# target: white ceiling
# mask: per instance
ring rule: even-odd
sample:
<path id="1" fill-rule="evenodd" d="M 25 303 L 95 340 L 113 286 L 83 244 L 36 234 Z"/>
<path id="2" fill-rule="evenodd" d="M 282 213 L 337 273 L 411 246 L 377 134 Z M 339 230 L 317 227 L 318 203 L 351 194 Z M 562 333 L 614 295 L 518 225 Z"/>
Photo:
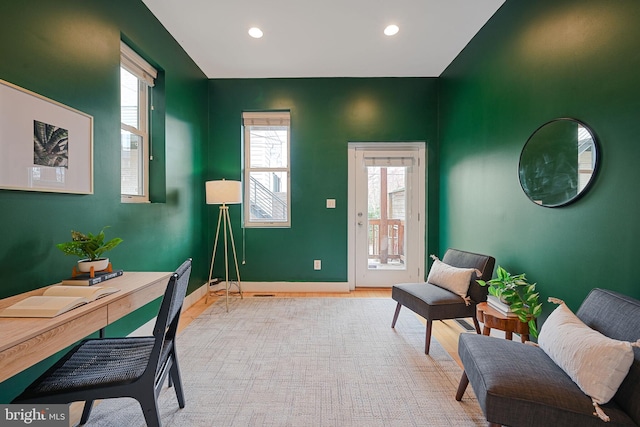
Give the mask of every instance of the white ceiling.
<path id="1" fill-rule="evenodd" d="M 209 78 L 336 77 L 438 77 L 501 5 L 503 0 L 225 0 L 142 0 Z M 383 34 L 384 28 L 392 22 L 400 27 L 399 33 L 391 38 Z M 252 39 L 246 31 L 253 26 L 261 28 L 265 36 L 260 39 Z"/>

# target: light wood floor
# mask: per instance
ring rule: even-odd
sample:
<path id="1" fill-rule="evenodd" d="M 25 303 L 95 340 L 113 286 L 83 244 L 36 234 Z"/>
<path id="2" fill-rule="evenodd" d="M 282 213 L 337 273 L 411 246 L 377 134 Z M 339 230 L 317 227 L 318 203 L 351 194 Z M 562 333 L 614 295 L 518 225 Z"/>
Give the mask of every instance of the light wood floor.
<path id="1" fill-rule="evenodd" d="M 433 328 L 432 335 L 460 366 L 462 366 L 457 353 L 457 345 L 459 334 L 466 331 L 458 322 L 452 320 L 446 320 L 433 322 Z M 320 297 L 325 298 L 391 298 L 391 288 L 358 288 L 348 293 L 268 293 L 268 295 L 281 298 L 297 298 L 312 297 L 316 298 Z M 205 309 L 219 298 L 225 298 L 213 295 L 208 298 L 204 297 L 181 314 L 181 320 L 179 326 L 179 331 L 185 328 L 192 321 L 200 315 Z M 244 298 L 260 297 L 264 297 L 265 293 L 252 293 L 244 292 Z M 394 312 L 389 312 L 389 326 L 390 326 Z M 415 316 L 424 324 L 425 320 L 421 317 L 417 315 Z M 472 319 L 467 319 L 469 324 L 473 325 Z M 235 294 L 232 298 L 238 298 Z"/>

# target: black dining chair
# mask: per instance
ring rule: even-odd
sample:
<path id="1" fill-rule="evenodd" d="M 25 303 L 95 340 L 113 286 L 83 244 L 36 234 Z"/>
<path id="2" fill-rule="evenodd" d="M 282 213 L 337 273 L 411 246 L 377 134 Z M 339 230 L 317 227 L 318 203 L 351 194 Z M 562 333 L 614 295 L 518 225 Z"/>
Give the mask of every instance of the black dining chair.
<path id="1" fill-rule="evenodd" d="M 122 397 L 131 397 L 137 400 L 141 406 L 147 426 L 152 427 L 160 426 L 160 419 L 157 401 L 157 397 L 165 381 L 169 376 L 169 385 L 174 387 L 180 409 L 185 407 L 185 402 L 176 351 L 175 342 L 178 323 L 191 271 L 191 259 L 188 259 L 171 275 L 161 305 L 153 331 L 153 336 L 143 337 L 102 338 L 83 340 L 14 399 L 12 403 L 21 404 L 27 403 L 62 404 L 78 401 L 85 402 L 80 424 L 85 424 L 88 420 L 95 400 Z"/>

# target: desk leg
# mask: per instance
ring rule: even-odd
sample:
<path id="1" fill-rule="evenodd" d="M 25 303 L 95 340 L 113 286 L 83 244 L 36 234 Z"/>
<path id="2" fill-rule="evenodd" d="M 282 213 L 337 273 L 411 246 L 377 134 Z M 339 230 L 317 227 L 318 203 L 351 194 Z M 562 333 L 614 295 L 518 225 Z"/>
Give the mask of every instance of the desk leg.
<path id="1" fill-rule="evenodd" d="M 527 341 L 529 341 L 529 334 L 521 334 L 521 342 L 524 343 Z"/>
<path id="2" fill-rule="evenodd" d="M 491 328 L 485 325 L 484 324 L 483 331 L 483 335 L 488 336 L 490 335 L 491 329 Z"/>
<path id="3" fill-rule="evenodd" d="M 100 330 L 99 328 L 99 338 L 105 338 L 105 328 L 101 328 Z"/>
<path id="4" fill-rule="evenodd" d="M 506 330 L 505 333 L 505 338 L 508 340 L 512 340 L 512 336 L 513 334 L 511 330 Z"/>

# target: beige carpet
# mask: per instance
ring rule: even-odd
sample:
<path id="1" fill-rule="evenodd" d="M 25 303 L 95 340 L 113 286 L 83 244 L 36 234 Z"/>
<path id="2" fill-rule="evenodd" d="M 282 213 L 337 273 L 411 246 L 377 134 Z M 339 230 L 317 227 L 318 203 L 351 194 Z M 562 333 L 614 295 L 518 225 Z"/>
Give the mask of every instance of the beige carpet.
<path id="1" fill-rule="evenodd" d="M 454 398 L 461 370 L 436 341 L 431 344 L 430 357 L 424 354 L 424 327 L 411 311 L 403 309 L 394 330 L 390 326 L 396 303 L 390 299 L 350 298 L 260 298 L 232 299 L 228 314 L 223 300 L 216 302 L 186 328 L 177 341 L 187 406 L 179 410 L 173 389 L 164 388 L 159 397 L 163 427 L 224 426 L 474 426 L 487 425 L 470 387 L 461 403 Z M 139 405 L 134 399 L 111 399 L 97 405 L 87 425 L 98 426 L 145 426 Z"/>

